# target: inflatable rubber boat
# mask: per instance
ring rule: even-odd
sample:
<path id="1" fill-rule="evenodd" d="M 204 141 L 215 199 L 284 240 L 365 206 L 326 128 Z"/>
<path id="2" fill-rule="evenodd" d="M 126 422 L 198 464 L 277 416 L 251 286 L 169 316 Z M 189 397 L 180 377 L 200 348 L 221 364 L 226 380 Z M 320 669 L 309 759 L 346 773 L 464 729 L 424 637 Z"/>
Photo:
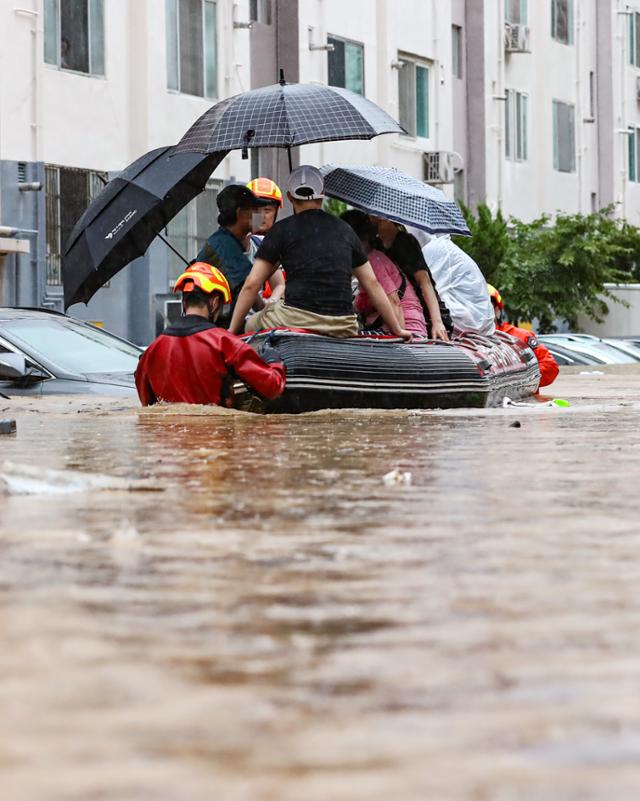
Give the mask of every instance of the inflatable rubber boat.
<path id="1" fill-rule="evenodd" d="M 407 344 L 390 336 L 363 336 L 347 339 L 337 339 L 302 331 L 278 329 L 255 334 L 246 340 L 258 351 L 270 359 L 281 358 L 287 369 L 286 389 L 278 399 L 270 401 L 255 397 L 241 382 L 235 385 L 235 407 L 243 410 L 270 413 L 297 413 L 339 408 L 418 409 L 498 406 L 506 395 L 515 401 L 528 397 L 537 391 L 540 379 L 537 359 L 533 351 L 513 338 L 500 333 L 487 337 L 471 334 L 461 336 L 448 343 L 420 339 Z"/>

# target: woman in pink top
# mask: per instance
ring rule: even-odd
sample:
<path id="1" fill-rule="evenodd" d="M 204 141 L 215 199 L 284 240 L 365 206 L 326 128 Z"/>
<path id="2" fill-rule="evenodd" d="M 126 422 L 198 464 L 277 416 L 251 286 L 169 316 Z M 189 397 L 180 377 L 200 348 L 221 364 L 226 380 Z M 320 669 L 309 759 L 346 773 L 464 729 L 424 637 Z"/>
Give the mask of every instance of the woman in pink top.
<path id="1" fill-rule="evenodd" d="M 375 275 L 389 299 L 396 312 L 400 325 L 419 337 L 427 337 L 427 329 L 421 304 L 412 285 L 402 275 L 394 263 L 384 253 L 372 247 L 377 233 L 376 227 L 367 214 L 357 210 L 350 210 L 341 215 L 342 219 L 352 227 L 360 239 L 366 252 Z M 368 329 L 379 329 L 391 333 L 374 308 L 366 292 L 361 288 L 356 295 L 355 306 Z"/>

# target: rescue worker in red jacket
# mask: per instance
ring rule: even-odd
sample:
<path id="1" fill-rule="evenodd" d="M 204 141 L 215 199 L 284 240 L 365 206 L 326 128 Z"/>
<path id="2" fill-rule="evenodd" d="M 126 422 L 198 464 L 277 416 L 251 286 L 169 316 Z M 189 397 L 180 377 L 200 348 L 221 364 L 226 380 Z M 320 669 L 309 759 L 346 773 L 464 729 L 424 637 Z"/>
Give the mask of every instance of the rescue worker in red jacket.
<path id="1" fill-rule="evenodd" d="M 539 342 L 534 332 L 520 328 L 502 320 L 504 304 L 501 294 L 496 288 L 488 283 L 487 287 L 494 309 L 496 320 L 496 329 L 517 338 L 533 350 L 538 360 L 541 375 L 540 388 L 552 384 L 559 372 L 559 368 L 553 356 L 544 345 Z"/>
<path id="2" fill-rule="evenodd" d="M 174 291 L 182 293 L 183 317 L 164 331 L 142 355 L 135 376 L 138 393 L 141 403 L 146 406 L 162 401 L 173 403 L 213 404 L 231 407 L 233 403 L 233 384 L 238 378 L 263 398 L 272 399 L 283 393 L 285 382 L 285 365 L 280 362 L 268 364 L 249 346 L 236 336 L 214 324 L 224 304 L 231 301 L 231 291 L 227 280 L 220 270 L 206 263 L 195 262 L 177 280 Z"/>

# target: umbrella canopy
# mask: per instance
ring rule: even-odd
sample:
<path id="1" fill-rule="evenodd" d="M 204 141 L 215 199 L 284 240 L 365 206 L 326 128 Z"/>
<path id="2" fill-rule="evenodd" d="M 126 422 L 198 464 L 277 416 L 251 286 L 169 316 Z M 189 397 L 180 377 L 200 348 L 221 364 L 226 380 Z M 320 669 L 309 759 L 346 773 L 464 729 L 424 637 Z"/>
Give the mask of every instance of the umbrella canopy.
<path id="1" fill-rule="evenodd" d="M 163 147 L 151 151 L 138 159 L 108 183 L 100 194 L 86 210 L 74 228 L 66 244 L 62 262 L 65 309 L 77 302 L 88 302 L 95 292 L 132 260 L 144 254 L 151 243 L 161 230 L 186 204 L 204 189 L 208 178 L 227 154 L 226 152 L 208 154 L 176 153 L 173 147 Z"/>
<path id="2" fill-rule="evenodd" d="M 288 84 L 283 81 L 277 84 L 252 90 L 221 101 L 206 112 L 188 130 L 176 147 L 178 151 L 212 152 L 253 147 L 267 147 L 288 148 L 314 142 L 360 139 L 366 140 L 387 133 L 407 133 L 404 129 L 383 110 L 363 96 L 342 88 L 312 84 Z"/>
<path id="3" fill-rule="evenodd" d="M 448 199 L 442 191 L 424 183 L 394 168 L 369 166 L 355 167 L 341 167 L 333 165 L 326 165 L 320 169 L 325 179 L 325 194 L 369 213 L 424 230 L 432 234 L 444 234 L 448 233 L 470 235 L 469 229 L 458 205 Z"/>

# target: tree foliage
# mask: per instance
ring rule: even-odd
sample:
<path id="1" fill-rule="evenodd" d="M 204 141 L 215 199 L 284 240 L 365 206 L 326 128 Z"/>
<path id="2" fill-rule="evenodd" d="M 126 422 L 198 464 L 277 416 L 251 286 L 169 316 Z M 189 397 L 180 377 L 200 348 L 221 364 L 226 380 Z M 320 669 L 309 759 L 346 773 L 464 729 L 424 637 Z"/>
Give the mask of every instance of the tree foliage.
<path id="1" fill-rule="evenodd" d="M 323 203 L 323 210 L 333 215 L 338 217 L 350 208 L 346 203 L 334 198 L 325 197 Z"/>
<path id="2" fill-rule="evenodd" d="M 553 220 L 546 214 L 527 224 L 512 217 L 507 222 L 499 211 L 494 216 L 486 205 L 480 205 L 475 216 L 468 208 L 462 207 L 473 237 L 456 237 L 456 243 L 471 255 L 478 264 L 489 282 L 498 287 L 504 297 L 507 316 L 514 322 L 538 319 L 540 332 L 554 331 L 554 320 L 564 320 L 575 330 L 579 314 L 600 322 L 608 310 L 606 299 L 615 300 L 604 284 L 634 281 L 640 278 L 640 232 L 634 226 L 613 216 L 613 207 L 589 215 L 573 214 L 558 214 Z"/>

